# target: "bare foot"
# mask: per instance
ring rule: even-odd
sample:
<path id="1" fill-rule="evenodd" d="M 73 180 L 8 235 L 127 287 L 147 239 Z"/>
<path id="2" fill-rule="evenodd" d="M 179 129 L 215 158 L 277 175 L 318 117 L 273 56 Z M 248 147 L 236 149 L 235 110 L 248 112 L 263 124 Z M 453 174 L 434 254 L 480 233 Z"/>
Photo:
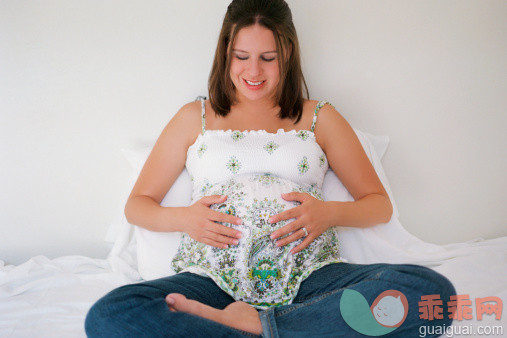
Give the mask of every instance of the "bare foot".
<path id="1" fill-rule="evenodd" d="M 257 310 L 245 302 L 237 301 L 232 303 L 222 310 L 217 309 L 194 300 L 187 299 L 183 294 L 173 293 L 166 296 L 166 302 L 172 312 L 180 311 L 196 315 L 231 327 L 258 335 L 262 334 L 262 325 Z M 172 298 L 175 302 L 170 302 Z"/>

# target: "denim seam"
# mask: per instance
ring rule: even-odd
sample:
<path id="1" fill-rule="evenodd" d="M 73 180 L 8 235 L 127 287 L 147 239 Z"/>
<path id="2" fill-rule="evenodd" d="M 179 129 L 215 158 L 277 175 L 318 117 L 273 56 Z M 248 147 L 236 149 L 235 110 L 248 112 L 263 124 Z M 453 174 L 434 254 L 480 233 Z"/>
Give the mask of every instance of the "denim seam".
<path id="1" fill-rule="evenodd" d="M 380 275 L 382 272 L 378 274 L 373 278 L 366 279 L 361 281 L 336 290 L 330 291 L 327 292 L 319 295 L 315 295 L 311 297 L 310 297 L 306 299 L 310 299 L 317 298 L 310 302 L 302 303 L 298 304 L 298 306 L 291 307 L 290 309 L 283 310 L 279 312 L 274 314 L 275 317 L 283 316 L 284 315 L 302 307 L 306 306 L 311 305 L 329 296 L 356 285 L 362 282 L 374 280 L 377 280 Z"/>
<path id="2" fill-rule="evenodd" d="M 270 331 L 271 335 L 271 337 L 274 337 L 275 336 L 273 331 L 274 331 L 272 323 L 270 318 L 268 318 L 269 320 L 268 324 L 269 324 Z M 275 313 L 274 308 L 273 310 L 273 316 Z M 273 317 L 275 317 L 274 315 Z"/>
<path id="3" fill-rule="evenodd" d="M 263 337 L 274 337 L 273 328 L 271 323 L 271 319 L 269 313 L 270 312 L 275 312 L 271 309 L 268 309 L 263 311 L 259 312 L 259 316 L 263 329 L 263 333 L 260 335 Z M 269 334 L 264 332 L 268 331 L 269 329 Z"/>
<path id="4" fill-rule="evenodd" d="M 270 337 L 274 337 L 273 328 L 271 322 L 271 321 L 268 316 L 268 324 L 270 332 Z"/>
<path id="5" fill-rule="evenodd" d="M 271 336 L 272 337 L 274 336 L 273 329 L 271 322 L 271 321 L 268 317 L 268 324 Z"/>

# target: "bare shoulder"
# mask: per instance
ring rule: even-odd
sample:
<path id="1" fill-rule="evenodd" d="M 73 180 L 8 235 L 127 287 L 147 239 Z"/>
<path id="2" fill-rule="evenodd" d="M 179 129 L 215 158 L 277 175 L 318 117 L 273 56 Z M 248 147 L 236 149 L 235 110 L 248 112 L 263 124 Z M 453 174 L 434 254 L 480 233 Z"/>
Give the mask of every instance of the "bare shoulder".
<path id="1" fill-rule="evenodd" d="M 340 179 L 355 200 L 372 193 L 387 195 L 354 130 L 342 115 L 332 105 L 326 104 L 319 110 L 317 121 L 315 128 L 315 136 L 317 141 L 326 155 L 330 167 Z"/>
<path id="2" fill-rule="evenodd" d="M 355 133 L 352 128 L 343 116 L 330 104 L 325 104 L 320 108 L 315 128 L 315 134 L 318 141 L 324 149 L 328 143 L 333 142 L 333 143 L 344 137 L 346 138 L 355 137 Z M 316 100 L 315 107 L 318 103 Z"/>
<path id="3" fill-rule="evenodd" d="M 311 119 L 313 119 L 313 116 L 316 109 L 319 104 L 319 103 L 324 102 L 324 101 L 312 100 L 305 100 L 303 106 L 303 119 L 305 115 L 306 116 L 311 116 Z M 325 104 L 319 109 L 318 114 L 318 120 L 322 119 L 321 115 L 324 115 L 332 117 L 337 114 L 341 116 L 335 108 L 329 102 L 325 101 L 327 103 Z"/>
<path id="4" fill-rule="evenodd" d="M 327 143 L 336 142 L 336 136 L 339 135 L 344 136 L 348 135 L 350 137 L 353 130 L 345 119 L 330 103 L 325 103 L 318 111 L 316 123 L 314 131 L 317 141 L 324 150 Z M 313 119 L 315 110 L 321 101 L 313 100 L 305 100 L 303 107 L 303 115 L 302 119 L 306 125 L 311 126 Z"/>
<path id="5" fill-rule="evenodd" d="M 201 111 L 201 102 L 199 101 L 191 101 L 182 106 L 178 112 L 179 113 L 191 114 L 192 115 L 197 115 L 197 117 L 200 117 Z"/>
<path id="6" fill-rule="evenodd" d="M 183 124 L 187 124 L 187 126 L 197 125 L 199 128 L 201 120 L 201 103 L 198 101 L 194 101 L 186 104 L 182 106 L 179 110 L 174 116 L 172 120 L 176 123 Z"/>
<path id="7" fill-rule="evenodd" d="M 167 124 L 160 135 L 144 165 L 137 181 L 131 193 L 131 196 L 145 195 L 150 197 L 159 203 L 163 198 L 183 169 L 186 161 L 186 157 L 189 146 L 194 143 L 201 130 L 201 125 L 200 114 L 201 110 L 199 102 L 192 102 L 183 106 L 173 117 Z"/>
<path id="8" fill-rule="evenodd" d="M 318 113 L 318 116 L 317 123 L 324 124 L 327 122 L 342 120 L 346 122 L 342 115 L 340 114 L 332 104 L 326 101 L 326 102 L 320 109 Z M 314 101 L 315 103 L 315 107 L 316 107 L 318 103 L 323 101 Z"/>
<path id="9" fill-rule="evenodd" d="M 195 139 L 201 131 L 201 105 L 200 101 L 194 101 L 188 103 L 181 107 L 177 113 L 173 117 L 169 122 L 164 130 L 164 132 L 172 133 L 172 137 L 179 135 L 188 145 L 192 144 Z"/>

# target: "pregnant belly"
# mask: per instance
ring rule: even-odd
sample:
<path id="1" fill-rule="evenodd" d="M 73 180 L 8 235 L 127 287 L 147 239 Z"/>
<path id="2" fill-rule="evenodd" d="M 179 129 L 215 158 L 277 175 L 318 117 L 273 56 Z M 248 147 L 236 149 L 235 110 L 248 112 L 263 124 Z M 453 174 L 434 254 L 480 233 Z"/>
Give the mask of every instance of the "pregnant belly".
<path id="1" fill-rule="evenodd" d="M 197 266 L 206 272 L 225 291 L 238 300 L 242 300 L 259 307 L 286 304 L 293 299 L 302 279 L 316 267 L 338 260 L 337 244 L 333 231 L 327 231 L 316 239 L 306 248 L 293 255 L 289 253 L 291 249 L 301 243 L 303 238 L 278 248 L 270 236 L 273 232 L 294 220 L 292 219 L 281 221 L 274 224 L 269 223 L 268 219 L 274 215 L 297 206 L 300 202 L 285 201 L 280 194 L 296 191 L 309 193 L 316 198 L 321 199 L 319 192 L 315 187 L 303 187 L 290 181 L 275 176 L 258 174 L 239 176 L 224 182 L 210 186 L 205 195 L 225 195 L 229 198 L 223 203 L 211 205 L 211 209 L 240 217 L 244 223 L 240 225 L 223 223 L 223 225 L 239 230 L 243 235 L 238 244 L 230 246 L 226 249 L 212 247 L 193 240 L 184 235 L 179 250 L 173 263 L 177 271 L 190 266 Z"/>
<path id="2" fill-rule="evenodd" d="M 251 281 L 250 285 L 254 294 L 268 296 L 271 292 L 278 293 L 288 286 L 289 278 L 295 266 L 302 264 L 308 252 L 301 252 L 301 254 L 291 255 L 290 250 L 302 242 L 302 238 L 282 247 L 276 247 L 276 241 L 269 238 L 272 233 L 295 219 L 284 220 L 273 224 L 268 222 L 269 218 L 274 215 L 295 207 L 300 204 L 299 202 L 287 201 L 281 197 L 282 193 L 287 193 L 295 191 L 306 192 L 311 192 L 312 188 L 306 189 L 288 180 L 269 175 L 246 175 L 237 177 L 215 186 L 210 190 L 210 194 L 228 195 L 228 199 L 224 203 L 212 205 L 212 209 L 240 217 L 243 221 L 242 225 L 223 223 L 225 225 L 241 231 L 243 235 L 238 244 L 231 246 L 227 249 L 211 248 L 207 254 L 207 260 L 214 263 L 221 271 L 230 269 L 234 270 L 234 275 L 241 276 Z M 280 288 L 274 285 L 285 278 L 285 283 L 280 283 Z M 315 197 L 319 198 L 317 191 L 313 189 Z"/>
<path id="3" fill-rule="evenodd" d="M 241 231 L 243 235 L 238 246 L 244 245 L 248 243 L 253 244 L 252 241 L 259 244 L 251 253 L 251 259 L 256 256 L 258 250 L 264 249 L 268 242 L 272 242 L 269 238 L 272 232 L 279 228 L 284 226 L 294 219 L 281 221 L 277 223 L 272 224 L 268 222 L 269 218 L 284 211 L 298 206 L 301 203 L 294 201 L 286 201 L 280 196 L 284 193 L 289 193 L 294 191 L 312 193 L 317 198 L 321 199 L 316 189 L 312 187 L 308 188 L 303 187 L 296 184 L 291 181 L 274 176 L 265 174 L 249 175 L 239 176 L 222 183 L 214 185 L 206 195 L 226 195 L 227 199 L 224 203 L 211 205 L 211 209 L 239 217 L 243 220 L 243 225 L 238 225 L 226 223 L 223 224 Z M 273 250 L 278 252 L 281 250 Z"/>

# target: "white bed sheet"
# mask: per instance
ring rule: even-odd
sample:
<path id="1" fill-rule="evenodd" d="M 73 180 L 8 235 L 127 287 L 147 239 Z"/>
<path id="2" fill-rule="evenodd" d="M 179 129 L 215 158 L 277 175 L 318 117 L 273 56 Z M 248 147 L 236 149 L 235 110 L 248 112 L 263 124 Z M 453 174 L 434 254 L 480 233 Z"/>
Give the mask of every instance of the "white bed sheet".
<path id="1" fill-rule="evenodd" d="M 84 326 L 84 319 L 88 310 L 97 299 L 116 287 L 142 280 L 135 268 L 134 242 L 120 250 L 116 249 L 109 258 L 104 260 L 78 256 L 63 257 L 51 260 L 43 256 L 37 256 L 18 266 L 5 265 L 0 260 L 0 337 L 85 337 Z M 497 296 L 507 301 L 507 237 L 488 240 L 477 239 L 472 241 L 441 246 L 423 242 L 404 231 L 399 223 L 390 223 L 373 228 L 363 229 L 343 228 L 341 242 L 346 252 L 352 253 L 353 259 L 349 256 L 350 261 L 360 263 L 371 263 L 376 254 L 382 254 L 383 259 L 377 261 L 396 263 L 416 263 L 430 267 L 448 277 L 454 284 L 459 294 L 469 294 L 475 307 L 475 297 Z M 453 326 L 466 326 L 476 330 L 478 326 L 503 326 L 504 333 L 507 326 L 505 313 L 499 322 L 491 316 L 487 316 L 481 321 L 477 321 L 474 307 L 472 320 L 454 321 Z M 465 335 L 471 337 L 480 335 Z"/>
<path id="2" fill-rule="evenodd" d="M 140 280 L 139 274 L 127 263 L 130 259 L 124 253 L 121 257 L 112 257 L 108 259 L 96 259 L 80 256 L 68 256 L 51 260 L 43 256 L 34 257 L 25 263 L 18 266 L 5 265 L 0 260 L 0 337 L 85 337 L 84 326 L 84 317 L 94 302 L 111 290 L 117 287 Z"/>

